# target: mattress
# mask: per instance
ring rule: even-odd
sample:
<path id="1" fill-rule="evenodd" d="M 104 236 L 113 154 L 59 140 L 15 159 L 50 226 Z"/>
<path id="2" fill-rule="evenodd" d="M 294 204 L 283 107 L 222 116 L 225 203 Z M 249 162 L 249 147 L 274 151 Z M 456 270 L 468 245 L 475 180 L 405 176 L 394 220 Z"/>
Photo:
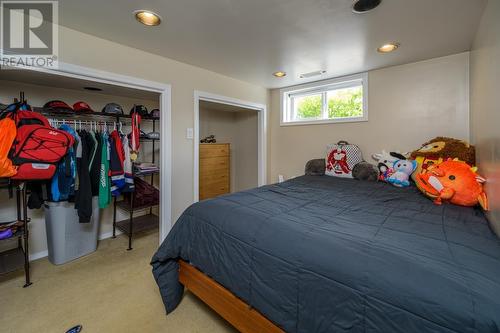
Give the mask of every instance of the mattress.
<path id="1" fill-rule="evenodd" d="M 484 215 L 479 209 L 449 205 L 436 206 L 415 188 L 397 188 L 384 183 L 376 183 L 322 176 L 304 176 L 279 184 L 275 184 L 196 203 L 184 212 L 152 259 L 153 272 L 168 314 L 174 310 L 182 298 L 183 288 L 178 281 L 178 258 L 187 261 L 219 283 L 288 332 L 500 332 L 500 242 L 492 232 Z"/>

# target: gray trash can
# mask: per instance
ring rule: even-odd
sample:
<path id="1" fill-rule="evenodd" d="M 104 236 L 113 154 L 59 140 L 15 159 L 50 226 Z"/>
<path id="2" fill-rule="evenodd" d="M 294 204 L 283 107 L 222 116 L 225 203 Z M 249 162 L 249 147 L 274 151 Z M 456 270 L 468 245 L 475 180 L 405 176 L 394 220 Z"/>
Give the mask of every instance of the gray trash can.
<path id="1" fill-rule="evenodd" d="M 45 202 L 45 211 L 46 228 L 48 251 L 48 256 L 51 263 L 58 265 L 63 264 L 96 251 L 97 247 L 99 224 L 99 213 L 98 198 L 94 197 L 92 202 L 93 208 L 93 215 L 90 223 L 79 223 L 79 217 L 73 203 L 65 202 Z"/>

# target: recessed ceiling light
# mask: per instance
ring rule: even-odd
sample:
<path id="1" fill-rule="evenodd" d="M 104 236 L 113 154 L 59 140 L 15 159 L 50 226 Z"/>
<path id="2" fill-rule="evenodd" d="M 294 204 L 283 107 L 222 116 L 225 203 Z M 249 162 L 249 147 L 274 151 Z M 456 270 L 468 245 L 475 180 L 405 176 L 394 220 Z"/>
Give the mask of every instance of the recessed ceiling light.
<path id="1" fill-rule="evenodd" d="M 282 71 L 276 71 L 278 72 L 274 72 L 273 75 L 278 78 L 281 78 L 286 76 L 287 75 L 286 72 Z"/>
<path id="2" fill-rule="evenodd" d="M 156 26 L 160 24 L 161 22 L 161 17 L 157 14 L 151 11 L 145 10 L 136 10 L 138 11 L 134 11 L 134 15 L 136 19 L 136 20 L 145 25 L 150 26 Z"/>
<path id="3" fill-rule="evenodd" d="M 377 51 L 380 53 L 389 53 L 394 51 L 400 47 L 400 43 L 395 42 L 393 43 L 387 43 L 377 48 Z"/>
<path id="4" fill-rule="evenodd" d="M 355 0 L 355 1 L 352 8 L 354 13 L 365 13 L 374 9 L 380 5 L 382 0 Z"/>
<path id="5" fill-rule="evenodd" d="M 299 77 L 302 78 L 309 78 L 325 74 L 326 72 L 326 70 L 320 70 L 318 71 L 311 72 L 300 74 Z"/>

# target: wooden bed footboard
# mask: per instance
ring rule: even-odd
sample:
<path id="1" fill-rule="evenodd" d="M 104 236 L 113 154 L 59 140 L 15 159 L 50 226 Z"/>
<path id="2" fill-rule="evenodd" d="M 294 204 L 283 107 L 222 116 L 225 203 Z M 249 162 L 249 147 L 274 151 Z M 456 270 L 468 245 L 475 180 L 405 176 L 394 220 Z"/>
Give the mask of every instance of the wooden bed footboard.
<path id="1" fill-rule="evenodd" d="M 237 297 L 228 290 L 185 261 L 179 260 L 179 282 L 183 285 L 226 320 L 234 326 L 239 331 L 245 333 L 283 333 L 283 331 L 257 311 Z"/>

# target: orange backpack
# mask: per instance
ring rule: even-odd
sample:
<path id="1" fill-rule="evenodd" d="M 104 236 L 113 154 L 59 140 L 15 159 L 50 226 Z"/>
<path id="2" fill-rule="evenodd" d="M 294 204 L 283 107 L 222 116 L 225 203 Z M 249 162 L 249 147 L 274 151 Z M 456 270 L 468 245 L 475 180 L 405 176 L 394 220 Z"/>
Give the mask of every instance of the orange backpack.
<path id="1" fill-rule="evenodd" d="M 0 121 L 0 178 L 9 177 L 14 176 L 17 172 L 16 168 L 13 166 L 12 161 L 7 157 L 11 149 L 13 142 L 16 137 L 17 131 L 15 121 L 9 118 L 5 118 Z"/>

